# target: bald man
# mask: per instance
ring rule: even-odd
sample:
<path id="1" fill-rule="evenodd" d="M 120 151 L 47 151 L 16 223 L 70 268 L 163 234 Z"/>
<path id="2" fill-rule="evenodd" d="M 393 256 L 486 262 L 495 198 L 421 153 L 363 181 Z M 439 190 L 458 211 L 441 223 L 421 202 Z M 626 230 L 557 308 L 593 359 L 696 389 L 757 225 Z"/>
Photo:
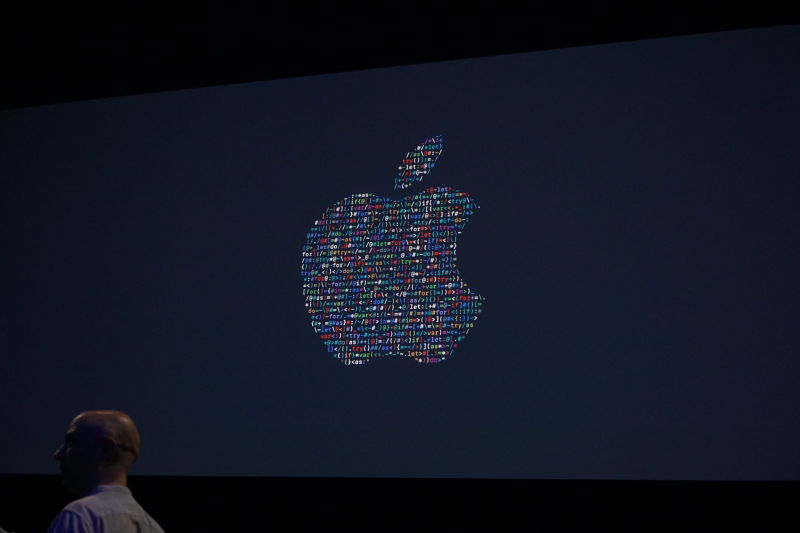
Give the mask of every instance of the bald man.
<path id="1" fill-rule="evenodd" d="M 56 517 L 51 525 L 48 533 L 83 532 L 150 532 L 163 533 L 162 529 L 134 499 L 127 485 L 127 474 L 139 454 L 141 443 L 138 431 L 132 419 L 126 414 L 119 411 L 108 410 L 104 411 L 86 411 L 76 416 L 68 426 L 62 446 L 55 452 L 55 459 L 59 462 L 63 484 L 68 491 L 79 498 L 66 506 Z"/>

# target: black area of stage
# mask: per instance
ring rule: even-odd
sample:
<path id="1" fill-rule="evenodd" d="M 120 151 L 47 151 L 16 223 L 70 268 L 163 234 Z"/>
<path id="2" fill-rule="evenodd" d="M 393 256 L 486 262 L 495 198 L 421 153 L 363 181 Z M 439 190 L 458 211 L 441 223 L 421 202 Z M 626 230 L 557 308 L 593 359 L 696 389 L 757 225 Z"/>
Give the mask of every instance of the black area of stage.
<path id="1" fill-rule="evenodd" d="M 800 483 L 767 481 L 726 482 L 710 481 L 541 480 L 310 478 L 265 478 L 132 476 L 129 485 L 136 498 L 167 531 L 212 531 L 253 530 L 341 527 L 378 530 L 393 527 L 442 527 L 453 528 L 486 526 L 498 529 L 545 526 L 550 530 L 568 530 L 602 527 L 646 531 L 659 526 L 678 527 L 682 530 L 720 530 L 728 528 L 762 530 L 782 525 L 783 530 L 793 530 L 799 520 L 792 509 L 797 500 Z M 15 533 L 45 531 L 53 517 L 70 499 L 55 475 L 0 475 L 0 527 Z"/>
<path id="2" fill-rule="evenodd" d="M 162 11 L 131 10 L 123 16 L 99 17 L 92 9 L 68 5 L 43 11 L 38 7 L 17 6 L 5 19 L 10 22 L 0 36 L 0 57 L 3 61 L 3 78 L 0 84 L 0 109 L 321 74 L 484 56 L 798 23 L 799 18 L 785 10 L 762 5 L 726 6 L 723 14 L 716 5 L 703 9 L 703 4 L 638 8 L 613 2 L 594 2 L 581 4 L 545 3 L 530 9 L 489 8 L 472 11 L 465 9 L 400 9 L 390 15 L 357 9 L 282 6 L 252 13 L 207 6 L 171 15 Z"/>

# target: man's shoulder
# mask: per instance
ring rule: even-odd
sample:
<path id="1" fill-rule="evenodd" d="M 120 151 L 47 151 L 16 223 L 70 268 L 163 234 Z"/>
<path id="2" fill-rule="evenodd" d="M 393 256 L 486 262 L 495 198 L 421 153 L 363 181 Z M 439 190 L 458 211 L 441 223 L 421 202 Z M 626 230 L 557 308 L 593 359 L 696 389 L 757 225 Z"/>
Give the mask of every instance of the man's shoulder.
<path id="1" fill-rule="evenodd" d="M 70 504 L 61 511 L 55 518 L 48 529 L 48 533 L 88 533 L 93 531 L 92 522 L 80 508 L 76 508 L 70 509 Z"/>
<path id="2" fill-rule="evenodd" d="M 109 505 L 109 494 L 96 490 L 88 495 L 67 504 L 57 516 L 51 525 L 49 532 L 91 532 L 97 530 L 98 523 L 102 521 L 104 516 L 114 512 L 113 506 Z M 120 491 L 115 491 L 110 494 L 120 494 L 125 495 Z"/>
<path id="3" fill-rule="evenodd" d="M 68 504 L 63 511 L 70 511 L 79 514 L 87 513 L 94 514 L 101 514 L 117 511 L 121 509 L 127 509 L 139 507 L 128 488 L 120 485 L 102 485 L 97 487 L 89 494 Z"/>
<path id="4" fill-rule="evenodd" d="M 163 532 L 160 527 L 135 500 L 126 486 L 100 486 L 87 496 L 76 500 L 65 506 L 57 518 L 71 524 L 75 531 L 109 530 L 107 526 L 102 528 L 101 524 L 109 525 L 114 524 L 138 524 L 137 531 L 150 531 Z M 113 526 L 111 530 L 116 530 Z"/>

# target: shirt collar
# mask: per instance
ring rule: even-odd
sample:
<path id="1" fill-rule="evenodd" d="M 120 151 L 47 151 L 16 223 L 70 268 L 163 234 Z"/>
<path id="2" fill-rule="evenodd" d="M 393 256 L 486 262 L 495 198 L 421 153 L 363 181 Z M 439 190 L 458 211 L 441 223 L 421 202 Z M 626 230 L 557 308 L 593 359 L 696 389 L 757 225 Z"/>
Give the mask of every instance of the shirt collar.
<path id="1" fill-rule="evenodd" d="M 89 492 L 90 495 L 99 493 L 104 492 L 120 492 L 131 493 L 127 486 L 122 485 L 114 484 L 104 484 L 97 486 Z"/>

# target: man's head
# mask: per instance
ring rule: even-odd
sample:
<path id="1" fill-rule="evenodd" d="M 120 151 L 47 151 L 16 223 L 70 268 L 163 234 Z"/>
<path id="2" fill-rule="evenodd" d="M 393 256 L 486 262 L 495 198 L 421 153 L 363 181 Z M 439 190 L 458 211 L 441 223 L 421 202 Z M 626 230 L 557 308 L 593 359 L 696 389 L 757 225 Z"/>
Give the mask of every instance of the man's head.
<path id="1" fill-rule="evenodd" d="M 128 471 L 138 457 L 140 449 L 140 436 L 134 423 L 128 415 L 119 411 L 107 410 L 84 412 L 76 416 L 68 426 L 63 444 L 56 452 L 54 456 L 60 465 L 64 486 L 71 492 L 79 496 L 84 495 L 99 484 L 126 484 Z"/>

